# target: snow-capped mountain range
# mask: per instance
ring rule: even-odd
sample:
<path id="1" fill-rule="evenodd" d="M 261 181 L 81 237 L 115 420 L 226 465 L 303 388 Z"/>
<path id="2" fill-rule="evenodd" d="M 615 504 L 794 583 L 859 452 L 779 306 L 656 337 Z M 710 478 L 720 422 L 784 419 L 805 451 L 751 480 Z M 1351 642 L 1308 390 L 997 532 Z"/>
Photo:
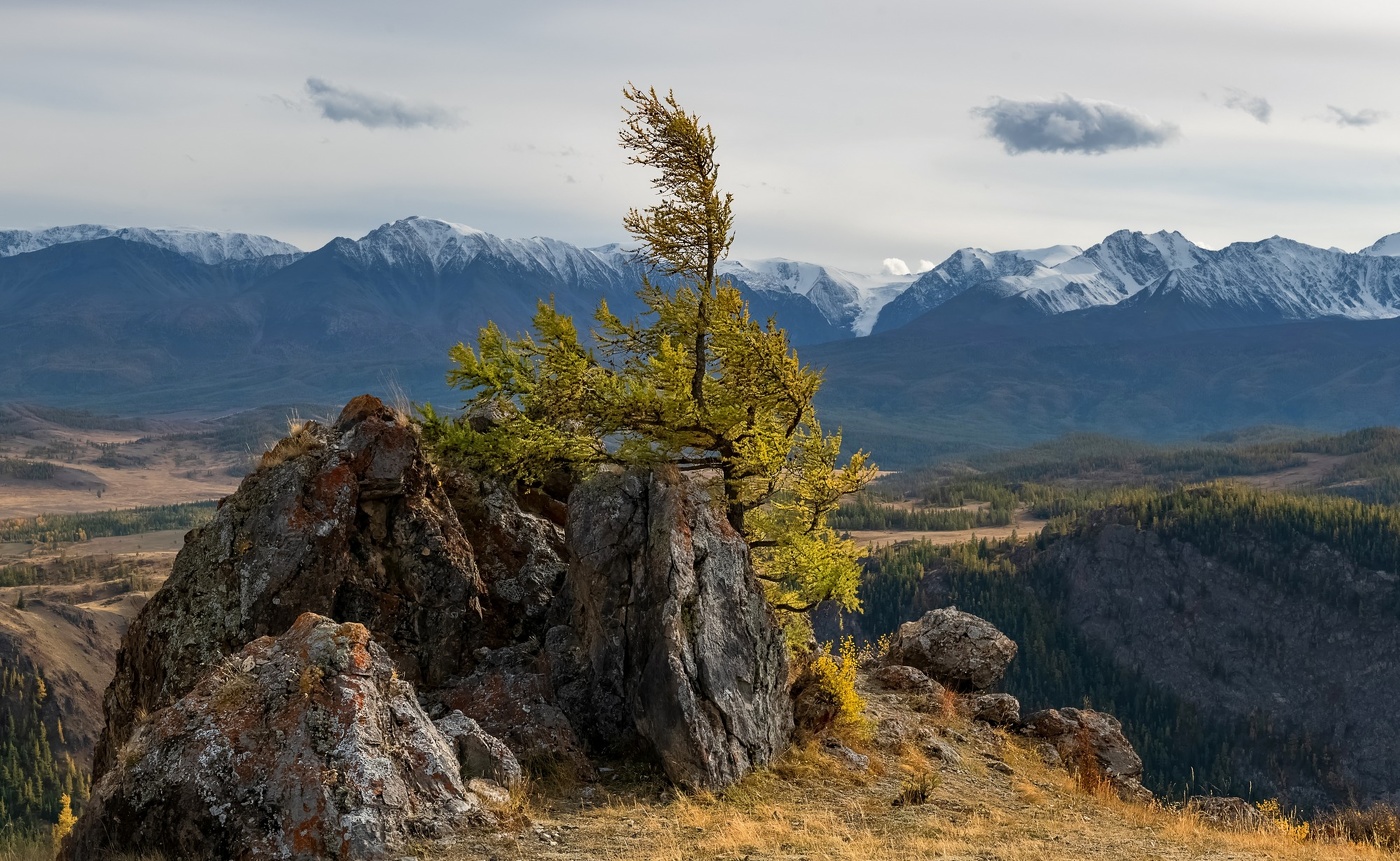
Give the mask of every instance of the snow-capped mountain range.
<path id="1" fill-rule="evenodd" d="M 757 312 L 778 316 L 799 343 L 872 334 L 897 328 L 962 296 L 946 313 L 952 314 L 973 300 L 1049 316 L 1109 305 L 1139 308 L 1170 304 L 1240 322 L 1242 315 L 1258 322 L 1336 317 L 1368 319 L 1400 317 L 1400 233 L 1388 235 L 1358 253 L 1313 247 L 1278 237 L 1208 251 L 1175 232 L 1144 233 L 1121 230 L 1085 250 L 1072 245 L 994 252 L 964 247 L 919 276 L 866 275 L 815 263 L 779 259 L 729 259 L 720 267 L 749 297 Z M 644 267 L 635 253 L 619 243 L 588 249 L 550 238 L 505 239 L 466 225 L 412 216 L 383 225 L 357 240 L 337 239 L 311 254 L 269 236 L 188 228 L 153 228 L 79 225 L 35 231 L 0 231 L 0 258 L 25 255 L 56 247 L 112 238 L 154 247 L 211 267 L 260 261 L 264 271 L 295 273 L 303 290 L 316 282 L 315 258 L 334 256 L 341 266 L 361 271 L 366 282 L 427 284 L 430 290 L 508 268 L 515 291 L 536 288 L 523 304 L 563 292 L 579 293 L 578 309 L 601 297 L 626 296 L 635 286 Z M 388 290 L 405 301 L 423 301 L 422 291 Z"/>
<path id="2" fill-rule="evenodd" d="M 0 230 L 0 258 L 35 251 L 56 245 L 113 238 L 142 243 L 171 251 L 198 262 L 211 265 L 276 256 L 299 257 L 303 252 L 295 246 L 269 237 L 251 234 L 190 228 L 148 228 L 136 227 L 116 228 L 99 225 L 83 224 L 47 229 L 35 232 L 19 230 Z"/>

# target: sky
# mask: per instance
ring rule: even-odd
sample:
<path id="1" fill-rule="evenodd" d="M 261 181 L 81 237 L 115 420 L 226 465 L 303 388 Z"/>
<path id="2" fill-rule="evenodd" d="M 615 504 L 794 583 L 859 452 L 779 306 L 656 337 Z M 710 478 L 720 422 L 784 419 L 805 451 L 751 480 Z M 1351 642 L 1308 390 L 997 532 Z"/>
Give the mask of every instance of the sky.
<path id="1" fill-rule="evenodd" d="M 1392 0 L 1188 0 L 1151 3 L 1120 0 L 802 0 L 666 0 L 363 2 L 0 0 L 0 228 L 32 229 L 74 223 L 204 227 L 268 234 L 307 249 L 410 215 L 443 218 L 507 237 L 548 236 L 586 246 L 624 240 L 622 214 L 653 202 L 646 169 L 628 165 L 617 143 L 625 84 L 668 90 L 715 129 L 723 187 L 735 195 L 736 258 L 787 257 L 874 273 L 889 259 L 938 261 L 964 245 L 996 250 L 1093 243 L 1117 229 L 1178 230 L 1206 248 L 1281 235 L 1319 246 L 1356 250 L 1400 229 L 1400 3 Z"/>

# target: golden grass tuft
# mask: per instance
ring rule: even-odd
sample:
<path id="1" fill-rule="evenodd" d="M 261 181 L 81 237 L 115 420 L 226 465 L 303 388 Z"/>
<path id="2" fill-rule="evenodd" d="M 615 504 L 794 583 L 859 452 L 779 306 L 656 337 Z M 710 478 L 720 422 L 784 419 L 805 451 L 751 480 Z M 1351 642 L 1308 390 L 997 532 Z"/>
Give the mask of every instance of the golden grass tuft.
<path id="1" fill-rule="evenodd" d="M 287 436 L 280 440 L 269 450 L 263 453 L 259 461 L 258 469 L 271 468 L 320 448 L 324 445 L 316 432 L 317 426 L 315 422 L 298 420 L 294 417 L 289 420 Z"/>

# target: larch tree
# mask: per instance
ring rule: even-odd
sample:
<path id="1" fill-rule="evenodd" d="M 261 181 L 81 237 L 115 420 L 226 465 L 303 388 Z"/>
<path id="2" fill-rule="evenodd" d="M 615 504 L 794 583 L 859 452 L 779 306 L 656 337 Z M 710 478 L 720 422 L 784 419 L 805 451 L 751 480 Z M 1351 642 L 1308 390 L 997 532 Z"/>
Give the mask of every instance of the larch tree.
<path id="1" fill-rule="evenodd" d="M 570 318 L 542 301 L 533 319 L 533 332 L 509 338 L 493 323 L 481 330 L 475 346 L 454 346 L 448 383 L 469 393 L 465 418 L 451 419 L 423 409 L 425 434 L 439 456 L 477 470 L 505 475 L 526 484 L 540 484 L 561 470 L 579 474 L 604 463 L 631 465 L 670 463 L 682 469 L 714 468 L 722 473 L 728 519 L 749 541 L 756 570 L 775 609 L 799 616 L 825 599 L 855 610 L 862 552 L 826 523 L 842 496 L 861 488 L 875 473 L 861 452 L 838 468 L 841 434 L 824 434 L 812 408 L 821 375 L 800 363 L 784 331 L 773 322 L 752 320 L 742 294 L 717 271 L 733 240 L 732 196 L 719 192 L 714 133 L 695 116 L 684 111 L 673 96 L 629 86 L 623 91 L 625 119 L 620 139 L 632 162 L 655 170 L 652 183 L 660 198 L 653 206 L 629 211 L 623 221 L 649 268 L 638 294 L 646 310 L 639 319 L 623 320 L 601 302 L 586 343 Z"/>

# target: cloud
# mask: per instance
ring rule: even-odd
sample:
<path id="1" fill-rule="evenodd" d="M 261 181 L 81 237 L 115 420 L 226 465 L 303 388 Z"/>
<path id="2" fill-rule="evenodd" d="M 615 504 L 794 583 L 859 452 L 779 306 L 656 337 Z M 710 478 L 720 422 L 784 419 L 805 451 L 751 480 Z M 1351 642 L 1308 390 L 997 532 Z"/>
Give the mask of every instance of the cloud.
<path id="1" fill-rule="evenodd" d="M 1342 127 L 1365 127 L 1373 125 L 1379 122 L 1387 116 L 1385 113 L 1371 109 L 1364 109 L 1354 112 L 1332 105 L 1327 106 L 1332 115 L 1326 118 Z"/>
<path id="2" fill-rule="evenodd" d="M 1180 131 L 1174 124 L 1157 121 L 1131 109 L 1107 102 L 1076 99 L 1067 94 L 1054 101 L 1016 101 L 997 97 L 990 106 L 973 109 L 972 114 L 987 120 L 987 135 L 1000 141 L 1009 155 L 1015 155 L 1027 152 L 1102 154 L 1114 150 L 1159 146 L 1176 137 Z"/>
<path id="3" fill-rule="evenodd" d="M 917 268 L 915 270 L 916 273 L 920 274 L 928 272 L 935 268 L 935 264 L 931 261 L 925 259 L 921 259 L 918 264 Z"/>
<path id="4" fill-rule="evenodd" d="M 320 110 L 323 117 L 336 122 L 356 122 L 368 128 L 393 127 L 408 129 L 418 127 L 451 128 L 461 125 L 461 121 L 456 114 L 442 107 L 428 103 L 410 104 L 391 96 L 367 93 L 337 87 L 315 76 L 306 80 L 306 90 L 312 101 Z"/>
<path id="5" fill-rule="evenodd" d="M 1222 103 L 1225 107 L 1242 111 L 1249 114 L 1262 123 L 1267 124 L 1270 120 L 1272 112 L 1272 107 L 1268 100 L 1259 96 L 1255 96 L 1237 88 L 1227 88 L 1225 97 Z"/>
<path id="6" fill-rule="evenodd" d="M 910 269 L 904 260 L 897 258 L 887 258 L 883 260 L 881 274 L 889 276 L 904 276 L 912 274 Z"/>

